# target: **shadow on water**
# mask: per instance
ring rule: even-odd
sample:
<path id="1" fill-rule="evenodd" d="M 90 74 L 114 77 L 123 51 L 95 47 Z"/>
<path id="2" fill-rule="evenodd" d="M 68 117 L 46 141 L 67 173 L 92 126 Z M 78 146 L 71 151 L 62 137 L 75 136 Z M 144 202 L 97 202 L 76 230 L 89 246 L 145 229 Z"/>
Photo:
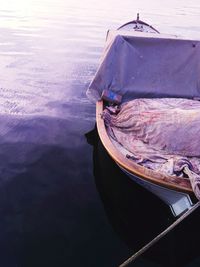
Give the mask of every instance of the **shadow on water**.
<path id="1" fill-rule="evenodd" d="M 0 266 L 7 267 L 25 267 L 40 266 L 44 267 L 85 266 L 115 266 L 116 251 L 120 252 L 118 257 L 125 257 L 127 249 L 115 236 L 105 217 L 101 202 L 97 194 L 91 168 L 92 164 L 92 147 L 88 145 L 84 133 L 90 128 L 91 121 L 76 119 L 71 117 L 64 119 L 45 116 L 27 116 L 1 115 L 0 140 L 0 236 Z"/>
<path id="2" fill-rule="evenodd" d="M 79 266 L 101 266 L 108 267 L 117 266 L 133 253 L 163 230 L 174 220 L 167 206 L 153 195 L 130 180 L 116 165 L 107 154 L 95 131 L 86 134 L 87 140 L 84 135 L 91 123 L 85 120 L 65 119 L 42 116 L 27 116 L 1 115 L 0 140 L 0 236 L 0 266 L 7 267 L 18 267 L 46 266 L 50 267 Z M 198 229 L 199 221 L 199 215 L 198 210 L 147 252 L 131 266 L 155 266 L 154 263 L 160 266 L 183 266 L 199 255 L 198 246 L 199 233 Z M 97 187 L 101 201 L 96 192 Z M 88 145 L 87 141 L 93 145 L 93 147 Z M 94 178 L 91 169 L 92 162 Z M 92 161 L 92 148 L 93 150 L 93 162 Z"/>
<path id="3" fill-rule="evenodd" d="M 77 123 L 73 120 L 47 117 L 26 117 L 1 116 L 0 145 L 0 228 L 0 266 L 7 267 L 21 266 L 19 267 L 46 266 L 50 267 L 75 266 L 101 266 L 108 267 L 117 266 L 134 252 L 160 232 L 174 220 L 167 206 L 150 193 L 134 183 L 123 173 L 109 157 L 94 131 L 87 134 L 87 141 L 84 134 L 89 126 L 84 120 Z M 131 266 L 153 266 L 154 262 L 163 266 L 182 266 L 198 255 L 198 233 L 199 215 L 198 211 L 193 214 L 173 231 L 140 258 Z M 93 169 L 95 180 L 92 175 L 92 147 L 88 145 L 86 141 L 93 143 Z M 99 199 L 95 189 L 95 183 L 101 199 Z"/>
<path id="4" fill-rule="evenodd" d="M 78 247 L 77 243 L 85 239 L 84 234 L 80 237 L 79 232 L 83 231 L 90 232 L 85 225 L 87 223 L 83 216 L 84 210 L 87 214 L 87 206 L 90 207 L 90 203 L 93 195 L 86 179 L 84 178 L 88 176 L 88 169 L 89 155 L 84 136 L 81 136 L 81 121 L 78 125 L 71 120 L 46 117 L 28 117 L 1 116 L 0 147 L 0 219 L 0 266 L 9 267 L 20 266 L 68 266 L 71 259 L 70 254 L 76 253 L 75 248 Z M 81 151 L 85 152 L 84 158 Z"/>
<path id="5" fill-rule="evenodd" d="M 128 259 L 131 255 L 152 239 L 174 221 L 174 219 L 168 207 L 156 197 L 135 183 L 125 175 L 108 155 L 98 137 L 95 129 L 87 134 L 87 139 L 94 147 L 93 153 L 94 171 L 96 186 L 99 193 L 107 216 L 113 228 L 121 240 L 126 244 L 129 249 Z M 178 226 L 149 250 L 143 254 L 142 258 L 148 260 L 146 265 L 140 266 L 156 266 L 147 263 L 149 260 L 159 266 L 177 267 L 182 266 L 186 266 L 190 261 L 199 256 L 198 242 L 200 235 L 198 230 L 200 218 L 199 211 L 197 210 Z M 128 266 L 139 266 L 140 258 Z M 119 264 L 123 262 L 126 258 L 124 258 Z M 195 264 L 189 266 L 197 266 Z"/>

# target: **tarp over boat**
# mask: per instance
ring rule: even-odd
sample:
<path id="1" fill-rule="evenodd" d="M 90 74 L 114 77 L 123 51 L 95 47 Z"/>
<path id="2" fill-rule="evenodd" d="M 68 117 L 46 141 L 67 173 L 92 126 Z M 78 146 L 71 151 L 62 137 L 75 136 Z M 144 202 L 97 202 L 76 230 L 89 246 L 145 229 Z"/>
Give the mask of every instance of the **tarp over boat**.
<path id="1" fill-rule="evenodd" d="M 180 98 L 140 98 L 124 103 L 119 108 L 110 107 L 106 107 L 103 113 L 103 118 L 107 127 L 107 132 L 115 144 L 117 141 L 117 148 L 129 158 L 138 164 L 155 171 L 161 173 L 177 177 L 189 177 L 193 190 L 197 198 L 200 199 L 200 149 L 199 145 L 200 137 L 200 101 Z"/>
<path id="2" fill-rule="evenodd" d="M 189 98 L 200 97 L 200 40 L 192 40 L 174 36 L 137 32 L 109 31 L 106 44 L 100 65 L 87 91 L 87 95 L 91 100 L 96 101 L 100 98 L 103 90 L 105 89 L 114 91 L 123 96 L 123 101 L 127 101 L 134 98 L 149 97 L 178 97 Z"/>

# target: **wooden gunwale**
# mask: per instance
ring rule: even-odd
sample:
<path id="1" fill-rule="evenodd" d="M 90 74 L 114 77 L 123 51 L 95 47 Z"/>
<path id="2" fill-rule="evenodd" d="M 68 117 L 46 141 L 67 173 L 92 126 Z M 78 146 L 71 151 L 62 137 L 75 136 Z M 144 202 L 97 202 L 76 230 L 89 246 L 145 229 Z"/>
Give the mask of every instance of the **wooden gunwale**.
<path id="1" fill-rule="evenodd" d="M 184 193 L 192 194 L 193 195 L 194 194 L 191 186 L 190 183 L 186 184 L 185 186 L 177 184 L 172 180 L 176 179 L 180 181 L 184 179 L 181 178 L 162 174 L 152 170 L 146 168 L 142 166 L 137 164 L 131 160 L 127 158 L 118 150 L 117 149 L 111 141 L 107 133 L 107 132 L 102 115 L 104 105 L 102 100 L 96 102 L 96 116 L 97 128 L 99 136 L 104 146 L 109 154 L 115 162 L 130 173 L 139 177 L 145 180 L 158 185 L 164 187 Z"/>

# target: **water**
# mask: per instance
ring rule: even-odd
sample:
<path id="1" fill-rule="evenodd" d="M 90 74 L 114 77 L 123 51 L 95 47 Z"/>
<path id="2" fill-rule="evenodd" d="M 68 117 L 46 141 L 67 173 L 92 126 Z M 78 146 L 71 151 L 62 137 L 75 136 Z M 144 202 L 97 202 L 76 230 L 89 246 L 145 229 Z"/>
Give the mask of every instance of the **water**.
<path id="1" fill-rule="evenodd" d="M 108 28 L 115 28 L 136 17 L 136 13 L 140 11 L 141 19 L 151 24 L 161 32 L 174 33 L 196 37 L 200 35 L 200 1 L 167 1 L 163 3 L 156 1 L 150 2 L 146 0 L 134 1 L 127 0 L 120 3 L 113 0 L 102 1 L 54 0 L 9 0 L 1 1 L 0 10 L 0 134 L 0 219 L 0 267 L 31 266 L 116 266 L 121 263 L 143 244 L 152 238 L 173 221 L 167 207 L 153 196 L 134 184 L 122 174 L 106 154 L 94 133 L 86 134 L 95 127 L 95 106 L 86 99 L 85 92 L 97 68 Z M 176 266 L 184 254 L 188 266 L 198 266 L 198 251 L 194 250 L 199 238 L 195 231 L 198 227 L 199 216 L 197 212 L 180 227 L 147 253 L 131 266 L 161 266 L 165 263 L 169 266 Z"/>

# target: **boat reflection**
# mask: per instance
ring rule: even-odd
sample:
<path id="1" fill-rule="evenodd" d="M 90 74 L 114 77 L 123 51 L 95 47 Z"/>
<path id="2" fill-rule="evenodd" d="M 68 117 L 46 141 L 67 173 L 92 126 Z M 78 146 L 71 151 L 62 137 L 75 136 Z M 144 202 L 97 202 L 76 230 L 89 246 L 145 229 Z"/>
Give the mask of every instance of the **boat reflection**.
<path id="1" fill-rule="evenodd" d="M 86 134 L 88 142 L 93 145 L 93 160 L 94 174 L 96 186 L 102 201 L 107 217 L 113 228 L 122 241 L 125 242 L 129 249 L 134 253 L 170 225 L 175 220 L 168 206 L 154 195 L 132 181 L 129 177 L 124 174 L 107 153 L 98 137 L 96 129 Z M 146 252 L 144 253 L 142 257 L 164 266 L 185 266 L 199 255 L 197 243 L 200 236 L 198 229 L 198 225 L 200 220 L 200 215 L 198 209 L 172 231 Z M 129 266 L 137 266 L 137 260 L 136 262 Z"/>

